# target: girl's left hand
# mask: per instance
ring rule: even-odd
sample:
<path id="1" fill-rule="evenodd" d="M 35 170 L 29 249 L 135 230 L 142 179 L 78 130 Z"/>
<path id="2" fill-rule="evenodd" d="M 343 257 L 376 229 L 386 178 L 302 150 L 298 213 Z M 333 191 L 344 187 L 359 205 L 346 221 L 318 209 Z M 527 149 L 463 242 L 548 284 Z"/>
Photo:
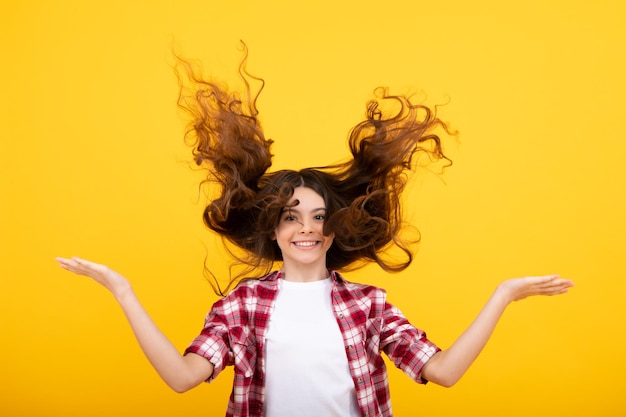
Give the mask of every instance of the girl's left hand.
<path id="1" fill-rule="evenodd" d="M 534 276 L 512 279 L 505 281 L 498 286 L 497 291 L 502 293 L 508 300 L 509 302 L 521 300 L 531 296 L 541 295 L 550 296 L 567 293 L 569 288 L 575 285 L 571 280 L 561 278 L 557 275 L 547 275 L 545 276 Z"/>

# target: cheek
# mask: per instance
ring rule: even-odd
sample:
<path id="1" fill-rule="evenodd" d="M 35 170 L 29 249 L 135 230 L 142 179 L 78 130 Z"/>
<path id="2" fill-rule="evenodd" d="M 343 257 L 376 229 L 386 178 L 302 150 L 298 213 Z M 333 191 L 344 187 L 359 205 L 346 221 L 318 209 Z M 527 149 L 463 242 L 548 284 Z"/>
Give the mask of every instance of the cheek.
<path id="1" fill-rule="evenodd" d="M 283 241 L 290 240 L 292 234 L 288 227 L 286 227 L 284 225 L 277 227 L 274 231 L 271 238 L 279 244 L 281 244 Z"/>

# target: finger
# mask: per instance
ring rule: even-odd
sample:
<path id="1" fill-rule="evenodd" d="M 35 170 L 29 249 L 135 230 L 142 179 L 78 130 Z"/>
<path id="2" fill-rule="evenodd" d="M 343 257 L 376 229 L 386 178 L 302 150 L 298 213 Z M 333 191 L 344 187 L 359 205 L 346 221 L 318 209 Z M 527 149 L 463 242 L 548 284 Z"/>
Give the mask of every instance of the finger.
<path id="1" fill-rule="evenodd" d="M 94 263 L 78 257 L 72 257 L 72 259 L 74 262 L 82 267 L 88 267 L 96 265 L 95 263 Z"/>
<path id="2" fill-rule="evenodd" d="M 55 259 L 59 264 L 63 265 L 67 265 L 71 263 L 72 261 L 71 259 L 67 258 L 60 257 L 56 257 Z"/>
<path id="3" fill-rule="evenodd" d="M 59 266 L 63 268 L 64 269 L 72 271 L 72 270 L 74 267 L 74 262 L 70 259 L 59 257 L 57 257 L 56 260 L 58 262 Z"/>
<path id="4" fill-rule="evenodd" d="M 553 289 L 568 288 L 574 286 L 574 284 L 571 280 L 559 278 L 542 285 L 544 289 Z"/>
<path id="5" fill-rule="evenodd" d="M 98 265 L 77 257 L 73 257 L 69 259 L 60 257 L 56 258 L 62 268 L 79 275 L 91 276 L 92 273 L 96 271 L 97 268 L 93 268 Z"/>
<path id="6" fill-rule="evenodd" d="M 564 294 L 568 292 L 569 291 L 569 287 L 560 287 L 562 288 L 558 288 L 552 289 L 552 290 L 545 293 L 544 295 L 550 296 Z"/>
<path id="7" fill-rule="evenodd" d="M 550 276 L 537 277 L 539 278 L 535 284 L 535 287 L 541 289 L 548 289 L 560 287 L 569 287 L 573 286 L 573 282 L 571 280 L 560 278 L 560 275 L 548 275 Z"/>
<path id="8" fill-rule="evenodd" d="M 557 274 L 549 274 L 551 275 L 547 275 L 532 277 L 536 279 L 536 283 L 539 284 L 549 284 L 555 281 L 555 280 L 559 279 L 559 275 Z"/>
<path id="9" fill-rule="evenodd" d="M 552 285 L 544 287 L 541 290 L 542 294 L 547 295 L 555 295 L 567 293 L 570 287 L 574 285 L 572 281 L 563 279 L 559 279 L 559 280 L 552 283 Z"/>

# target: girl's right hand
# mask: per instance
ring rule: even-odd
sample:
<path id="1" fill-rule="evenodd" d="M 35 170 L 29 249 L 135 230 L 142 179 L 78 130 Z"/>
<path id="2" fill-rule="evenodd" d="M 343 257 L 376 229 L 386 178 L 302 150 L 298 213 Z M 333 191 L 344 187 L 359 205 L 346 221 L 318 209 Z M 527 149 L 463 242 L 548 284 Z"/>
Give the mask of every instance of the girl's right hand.
<path id="1" fill-rule="evenodd" d="M 115 271 L 104 265 L 85 260 L 77 257 L 67 258 L 58 257 L 56 260 L 62 268 L 79 275 L 88 276 L 106 288 L 117 297 L 124 292 L 131 288 L 129 281 L 124 277 Z"/>

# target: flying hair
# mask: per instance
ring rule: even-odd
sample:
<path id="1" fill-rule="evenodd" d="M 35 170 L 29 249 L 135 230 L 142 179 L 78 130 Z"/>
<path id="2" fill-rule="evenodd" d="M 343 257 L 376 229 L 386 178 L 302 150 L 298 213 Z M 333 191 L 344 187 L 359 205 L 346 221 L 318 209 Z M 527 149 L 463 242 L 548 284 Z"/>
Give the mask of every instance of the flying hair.
<path id="1" fill-rule="evenodd" d="M 217 184 L 218 194 L 206 204 L 203 214 L 203 224 L 223 238 L 235 265 L 244 266 L 244 271 L 231 275 L 227 286 L 223 289 L 208 269 L 214 291 L 222 296 L 244 277 L 266 275 L 283 258 L 273 236 L 282 212 L 288 204 L 296 187 L 310 187 L 323 197 L 326 207 L 325 234 L 335 233 L 334 241 L 327 253 L 327 268 L 333 270 L 353 270 L 373 261 L 386 271 L 397 272 L 406 269 L 413 260 L 412 245 L 418 241 L 406 242 L 399 237 L 404 226 L 399 198 L 407 183 L 407 174 L 413 170 L 418 158 L 426 157 L 428 161 L 443 160 L 447 167 L 452 161 L 444 154 L 441 139 L 434 131 L 441 129 L 448 134 L 456 134 L 437 115 L 437 108 L 415 103 L 407 96 L 390 94 L 387 88 L 378 87 L 366 107 L 366 118 L 350 130 L 348 142 L 352 157 L 341 163 L 298 170 L 271 171 L 273 140 L 266 138 L 258 118 L 257 100 L 265 85 L 264 80 L 251 75 L 246 68 L 248 49 L 243 42 L 244 56 L 239 66 L 239 74 L 244 83 L 243 95 L 215 82 L 206 80 L 190 62 L 178 56 L 179 106 L 191 117 L 184 135 L 196 164 L 206 170 L 205 183 Z M 404 259 L 394 260 L 384 255 L 393 248 L 399 249 Z M 261 87 L 253 93 L 250 80 L 260 82 Z M 388 107 L 396 109 L 389 114 Z"/>

